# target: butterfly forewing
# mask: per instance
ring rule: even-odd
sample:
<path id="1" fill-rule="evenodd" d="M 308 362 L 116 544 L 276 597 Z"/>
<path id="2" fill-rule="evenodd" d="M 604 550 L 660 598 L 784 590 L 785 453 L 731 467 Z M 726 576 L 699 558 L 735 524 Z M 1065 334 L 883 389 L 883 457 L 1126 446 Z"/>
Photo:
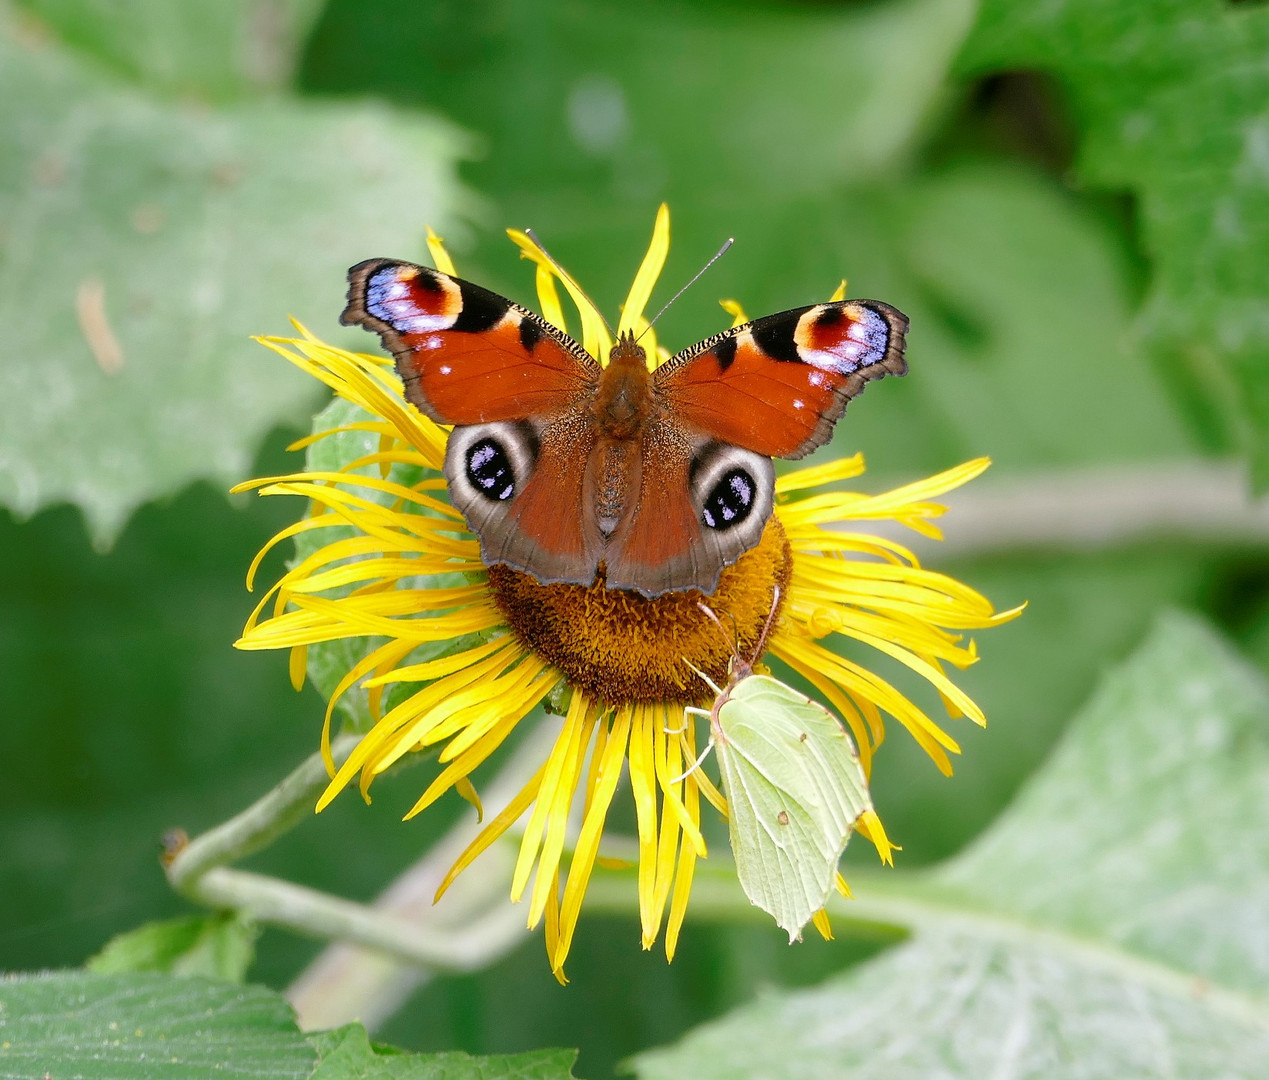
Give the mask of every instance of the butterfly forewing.
<path id="1" fill-rule="evenodd" d="M 446 453 L 445 472 L 452 500 L 481 540 L 482 560 L 529 570 L 542 581 L 590 583 L 601 556 L 582 501 L 582 463 L 594 445 L 594 431 L 575 417 L 589 399 L 601 369 L 578 344 L 534 314 L 491 291 L 431 269 L 400 261 L 377 259 L 350 269 L 348 304 L 341 321 L 375 330 L 394 356 L 406 398 L 435 421 L 456 425 Z"/>
<path id="2" fill-rule="evenodd" d="M 716 713 L 715 747 L 729 808 L 729 831 L 739 879 L 751 902 L 771 914 L 793 939 L 826 901 L 832 889 L 840 856 L 859 817 L 872 807 L 867 782 L 852 743 L 839 722 L 826 709 L 769 676 L 752 675 L 731 686 Z"/>
<path id="3" fill-rule="evenodd" d="M 826 442 L 847 404 L 870 380 L 907 371 L 903 355 L 908 319 L 895 309 L 877 301 L 852 300 L 809 306 L 769 316 L 724 333 L 672 358 L 655 373 L 657 388 L 679 419 L 714 438 L 772 457 L 799 458 Z"/>
<path id="4" fill-rule="evenodd" d="M 348 303 L 340 321 L 360 325 L 377 332 L 394 356 L 407 398 L 434 421 L 458 425 L 520 420 L 533 415 L 553 415 L 566 410 L 593 387 L 600 367 L 581 347 L 537 315 L 484 288 L 423 266 L 376 258 L 350 269 Z"/>

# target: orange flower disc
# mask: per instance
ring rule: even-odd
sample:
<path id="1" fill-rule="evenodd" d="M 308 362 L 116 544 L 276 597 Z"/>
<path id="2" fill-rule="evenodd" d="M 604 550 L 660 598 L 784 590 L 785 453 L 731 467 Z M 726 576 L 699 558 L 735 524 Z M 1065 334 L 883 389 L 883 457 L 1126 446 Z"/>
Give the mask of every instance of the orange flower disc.
<path id="1" fill-rule="evenodd" d="M 692 702 L 713 696 L 687 661 L 721 685 L 726 683 L 734 646 L 748 658 L 771 611 L 777 584 L 782 598 L 787 594 L 792 565 L 792 552 L 780 522 L 772 515 L 759 544 L 722 572 L 717 589 L 709 598 L 695 590 L 667 594 L 649 599 L 631 591 L 607 589 L 601 579 L 589 586 L 541 583 L 529 575 L 499 564 L 489 567 L 489 580 L 494 599 L 520 643 L 561 670 L 571 684 L 611 705 L 661 701 Z M 703 602 L 717 614 L 722 630 L 699 605 Z"/>

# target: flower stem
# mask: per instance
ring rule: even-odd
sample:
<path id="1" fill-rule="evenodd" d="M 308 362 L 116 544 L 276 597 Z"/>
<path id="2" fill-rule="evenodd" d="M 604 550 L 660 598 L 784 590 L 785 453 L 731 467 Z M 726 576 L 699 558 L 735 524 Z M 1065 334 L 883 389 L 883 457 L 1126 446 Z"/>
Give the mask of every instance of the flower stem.
<path id="1" fill-rule="evenodd" d="M 373 911 L 417 925 L 425 921 L 448 920 L 446 925 L 460 921 L 466 913 L 496 903 L 509 919 L 506 938 L 490 934 L 483 938 L 485 966 L 529 939 L 524 935 L 524 912 L 505 902 L 518 848 L 518 822 L 453 883 L 442 906 L 433 907 L 434 892 L 480 827 L 468 817 L 461 820 L 373 901 Z M 381 950 L 369 950 L 345 941 L 330 944 L 285 991 L 304 1030 L 334 1028 L 357 1018 L 372 1029 L 392 1015 L 409 994 L 428 981 L 434 972 Z M 556 736 L 555 726 L 541 723 L 531 726 L 522 741 L 481 793 L 487 805 L 500 807 L 510 801 L 549 750 Z M 625 911 L 634 912 L 637 900 L 631 891 Z"/>
<path id="2" fill-rule="evenodd" d="M 189 842 L 170 862 L 166 876 L 174 889 L 191 900 L 211 907 L 232 909 L 259 921 L 285 927 L 305 935 L 359 943 L 437 971 L 460 971 L 480 967 L 509 949 L 522 933 L 523 913 L 502 903 L 467 912 L 463 925 L 429 925 L 426 919 L 403 917 L 276 878 L 229 868 L 225 865 L 261 849 L 311 815 L 317 797 L 329 781 L 323 759 L 315 753 L 259 800 L 229 820 Z M 358 736 L 342 736 L 331 747 L 336 760 L 342 760 L 357 742 Z"/>
<path id="3" fill-rule="evenodd" d="M 297 825 L 312 813 L 317 797 L 330 781 L 321 754 L 313 754 L 264 796 L 232 818 L 188 842 L 173 859 L 167 869 L 168 881 L 176 891 L 197 900 L 193 892 L 202 877 L 212 869 L 236 861 L 262 849 Z M 358 741 L 358 736 L 340 736 L 331 744 L 335 761 L 342 761 Z"/>
<path id="4" fill-rule="evenodd" d="M 909 936 L 966 934 L 999 942 L 1005 945 L 1047 952 L 1122 979 L 1132 980 L 1190 1006 L 1196 997 L 1196 976 L 1119 943 L 1088 936 L 1058 924 L 1048 925 L 1002 910 L 948 887 L 931 871 L 860 870 L 852 867 L 848 874 L 854 896 L 849 900 L 832 893 L 827 906 L 836 925 L 848 924 L 853 934 L 896 941 Z M 693 883 L 689 920 L 772 925 L 768 915 L 750 904 L 741 890 L 732 865 L 725 860 L 717 866 L 699 865 Z M 1269 1020 L 1265 1003 L 1258 995 L 1204 983 L 1201 993 L 1206 1004 L 1224 1015 L 1263 1027 Z M 595 873 L 587 890 L 586 905 L 589 914 L 623 914 L 628 906 L 622 899 L 632 891 L 625 873 Z"/>
<path id="5" fill-rule="evenodd" d="M 276 878 L 222 867 L 206 871 L 184 894 L 210 906 L 232 908 L 262 922 L 284 927 L 307 936 L 351 942 L 379 950 L 434 971 L 469 971 L 483 966 L 506 951 L 523 936 L 523 912 L 501 903 L 459 927 L 430 925 L 397 917 L 374 908 Z"/>

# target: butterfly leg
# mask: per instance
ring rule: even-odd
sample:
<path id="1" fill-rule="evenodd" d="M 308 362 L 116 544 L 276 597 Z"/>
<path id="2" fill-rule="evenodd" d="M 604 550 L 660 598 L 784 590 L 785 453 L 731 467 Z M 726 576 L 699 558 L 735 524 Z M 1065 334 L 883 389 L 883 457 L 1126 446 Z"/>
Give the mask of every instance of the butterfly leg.
<path id="1" fill-rule="evenodd" d="M 693 664 L 684 656 L 682 661 L 697 674 L 710 688 L 716 696 L 722 695 L 724 691 L 714 683 L 714 682 L 706 673 L 702 671 Z"/>
<path id="2" fill-rule="evenodd" d="M 710 718 L 711 714 L 708 710 L 689 706 L 684 708 L 684 713 L 685 719 L 688 714 L 697 715 L 706 718 Z M 667 727 L 663 728 L 663 732 L 668 735 L 681 735 L 687 731 L 686 718 L 684 724 L 677 728 L 673 728 Z"/>
<path id="3" fill-rule="evenodd" d="M 706 745 L 690 767 L 684 772 L 670 781 L 671 784 L 680 782 L 690 776 L 700 767 L 707 756 L 714 746 L 714 739 L 712 734 Z"/>

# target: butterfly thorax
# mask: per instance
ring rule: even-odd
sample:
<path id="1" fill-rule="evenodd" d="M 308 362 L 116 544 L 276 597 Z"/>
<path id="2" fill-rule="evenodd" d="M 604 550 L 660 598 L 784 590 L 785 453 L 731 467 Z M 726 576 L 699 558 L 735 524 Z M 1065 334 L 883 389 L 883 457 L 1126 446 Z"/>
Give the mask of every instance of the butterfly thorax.
<path id="1" fill-rule="evenodd" d="M 645 423 L 657 410 L 645 350 L 637 344 L 632 333 L 624 333 L 611 350 L 609 362 L 599 379 L 592 405 L 592 410 L 603 437 L 615 440 L 631 440 L 639 436 Z"/>

